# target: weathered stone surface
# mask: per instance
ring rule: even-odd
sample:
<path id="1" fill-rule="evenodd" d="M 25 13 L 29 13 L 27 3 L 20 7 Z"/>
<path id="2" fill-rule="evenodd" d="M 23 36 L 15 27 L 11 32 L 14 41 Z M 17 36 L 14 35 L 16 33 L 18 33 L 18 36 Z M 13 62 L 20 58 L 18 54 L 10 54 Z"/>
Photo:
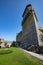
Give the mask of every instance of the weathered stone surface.
<path id="1" fill-rule="evenodd" d="M 5 40 L 0 38 L 0 48 L 11 47 L 12 42 L 10 41 L 5 41 Z"/>
<path id="2" fill-rule="evenodd" d="M 27 19 L 24 21 L 25 23 L 22 25 L 22 43 L 25 43 L 25 45 L 24 45 L 25 47 L 30 45 L 38 45 L 38 43 L 39 41 L 38 41 L 38 36 L 37 36 L 38 34 L 37 34 L 36 23 L 37 23 L 37 21 L 34 14 L 34 10 L 30 9 L 32 11 L 29 16 L 27 17 Z M 24 16 L 26 17 L 24 13 Z M 27 9 L 28 9 L 28 6 Z M 30 6 L 31 7 L 31 6 Z M 29 11 L 30 12 L 30 11 Z M 24 17 L 23 17 L 24 18 Z M 24 20 L 24 19 L 23 20 Z"/>
<path id="3" fill-rule="evenodd" d="M 16 42 L 17 42 L 21 43 L 22 41 L 22 31 L 18 33 L 16 37 Z"/>
<path id="4" fill-rule="evenodd" d="M 25 10 L 22 17 L 23 17 L 22 24 L 22 34 L 21 35 L 19 34 L 17 38 L 18 40 L 19 38 L 19 42 L 21 37 L 22 37 L 21 42 L 21 47 L 25 49 L 28 49 L 30 46 L 32 48 L 33 45 L 38 47 L 42 44 L 41 40 L 41 36 L 38 25 L 37 26 L 37 22 L 38 20 L 35 12 L 31 5 L 27 5 L 29 6 L 26 6 Z"/>

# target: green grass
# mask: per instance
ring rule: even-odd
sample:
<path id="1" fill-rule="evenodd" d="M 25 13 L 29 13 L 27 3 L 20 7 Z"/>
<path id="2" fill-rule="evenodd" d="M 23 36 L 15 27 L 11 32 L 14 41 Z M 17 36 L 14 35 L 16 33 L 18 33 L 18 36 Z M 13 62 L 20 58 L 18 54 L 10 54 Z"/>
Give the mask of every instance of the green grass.
<path id="1" fill-rule="evenodd" d="M 0 49 L 0 55 L 12 53 L 13 51 L 7 48 L 6 49 L 4 48 L 5 49 Z"/>
<path id="2" fill-rule="evenodd" d="M 9 53 L 9 54 L 4 54 L 2 55 L 0 54 L 0 65 L 43 65 L 43 62 L 34 57 L 33 57 L 32 56 L 24 52 L 22 50 L 20 50 L 20 48 L 16 48 L 16 47 L 15 48 L 9 48 L 8 50 L 14 51 L 12 53 Z M 2 49 L 0 49 L 1 51 Z M 3 50 L 5 50 L 4 48 Z M 6 51 L 7 51 L 7 50 Z M 3 51 L 4 52 L 4 51 Z"/>

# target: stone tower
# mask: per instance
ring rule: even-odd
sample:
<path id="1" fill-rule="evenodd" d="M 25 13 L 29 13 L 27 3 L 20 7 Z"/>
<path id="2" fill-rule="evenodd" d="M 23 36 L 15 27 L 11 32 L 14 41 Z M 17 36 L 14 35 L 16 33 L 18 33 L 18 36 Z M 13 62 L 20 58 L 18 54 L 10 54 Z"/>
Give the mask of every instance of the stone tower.
<path id="1" fill-rule="evenodd" d="M 27 5 L 24 12 L 22 16 L 23 17 L 22 24 L 22 47 L 25 48 L 26 48 L 32 45 L 38 45 L 36 46 L 40 45 L 40 41 L 39 34 L 38 25 L 37 24 L 38 20 L 35 12 L 34 9 L 33 9 L 31 4 Z"/>

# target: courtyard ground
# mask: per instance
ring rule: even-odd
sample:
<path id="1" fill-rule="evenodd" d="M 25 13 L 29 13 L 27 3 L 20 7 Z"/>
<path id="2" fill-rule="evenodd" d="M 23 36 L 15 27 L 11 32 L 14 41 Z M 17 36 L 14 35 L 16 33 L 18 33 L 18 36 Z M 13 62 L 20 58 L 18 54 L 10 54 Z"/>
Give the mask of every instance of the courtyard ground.
<path id="1" fill-rule="evenodd" d="M 38 59 L 25 52 L 24 53 L 21 49 L 20 51 L 20 48 L 12 47 L 13 48 L 1 49 L 0 50 L 0 65 L 43 65 L 43 61 L 41 61 Z M 6 53 L 6 51 L 7 51 L 7 52 Z"/>

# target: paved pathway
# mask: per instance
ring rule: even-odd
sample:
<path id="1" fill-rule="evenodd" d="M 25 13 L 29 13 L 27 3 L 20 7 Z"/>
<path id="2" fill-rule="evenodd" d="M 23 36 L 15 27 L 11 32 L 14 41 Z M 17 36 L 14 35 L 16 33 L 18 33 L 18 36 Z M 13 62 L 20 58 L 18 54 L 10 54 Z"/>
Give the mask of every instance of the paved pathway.
<path id="1" fill-rule="evenodd" d="M 41 60 L 43 61 L 43 55 L 42 55 L 32 52 L 22 49 L 24 51 L 27 53 L 31 54 L 32 56 L 36 57 Z"/>

